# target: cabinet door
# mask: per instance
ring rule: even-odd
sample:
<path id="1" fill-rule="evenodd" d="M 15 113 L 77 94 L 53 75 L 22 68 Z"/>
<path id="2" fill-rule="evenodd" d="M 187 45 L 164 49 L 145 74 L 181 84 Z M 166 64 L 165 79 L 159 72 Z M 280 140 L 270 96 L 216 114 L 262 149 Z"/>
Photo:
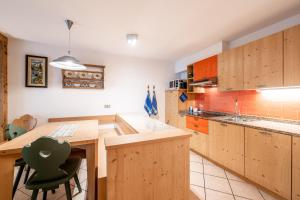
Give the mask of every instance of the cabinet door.
<path id="1" fill-rule="evenodd" d="M 293 150 L 292 157 L 292 165 L 293 163 L 292 170 L 293 177 L 292 182 L 292 199 L 295 200 L 300 200 L 300 137 L 293 137 L 293 147 L 292 152 Z"/>
<path id="2" fill-rule="evenodd" d="M 252 89 L 264 87 L 278 87 L 283 86 L 283 32 L 280 32 L 264 38 L 250 43 L 244 46 L 244 89 Z"/>
<path id="3" fill-rule="evenodd" d="M 224 52 L 218 56 L 218 78 L 219 82 L 218 86 L 220 91 L 242 90 L 243 88 L 244 75 L 243 68 L 244 68 L 243 63 L 243 47 L 238 47 L 240 48 L 235 48 Z"/>
<path id="4" fill-rule="evenodd" d="M 284 33 L 284 86 L 300 86 L 300 25 L 297 26 L 289 29 L 287 29 Z"/>
<path id="5" fill-rule="evenodd" d="M 281 196 L 287 199 L 291 199 L 291 136 L 254 129 L 250 128 L 245 128 L 245 176 L 249 179 L 267 188 Z"/>
<path id="6" fill-rule="evenodd" d="M 209 157 L 224 166 L 244 176 L 244 127 L 228 124 L 216 122 L 211 122 L 210 120 L 209 125 Z"/>
<path id="7" fill-rule="evenodd" d="M 195 131 L 193 131 L 192 134 L 192 136 L 190 140 L 190 145 L 191 149 L 192 149 L 198 153 L 205 156 L 208 156 L 208 136 L 209 135 L 205 134 Z"/>
<path id="8" fill-rule="evenodd" d="M 213 56 L 195 63 L 194 66 L 194 81 L 199 81 L 205 79 L 211 78 L 212 77 L 216 77 L 217 75 L 217 56 Z"/>
<path id="9" fill-rule="evenodd" d="M 177 127 L 178 125 L 178 92 L 176 91 L 166 91 L 165 96 L 165 122 L 170 125 L 173 126 Z"/>
<path id="10" fill-rule="evenodd" d="M 179 114 L 178 117 L 178 128 L 182 129 L 186 129 L 186 116 L 184 115 Z"/>

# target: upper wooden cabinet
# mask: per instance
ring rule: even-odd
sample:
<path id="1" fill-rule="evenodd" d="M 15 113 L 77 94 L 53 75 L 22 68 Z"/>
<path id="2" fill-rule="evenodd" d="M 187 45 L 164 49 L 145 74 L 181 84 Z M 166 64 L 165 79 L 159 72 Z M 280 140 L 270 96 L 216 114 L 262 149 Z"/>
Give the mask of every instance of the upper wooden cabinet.
<path id="1" fill-rule="evenodd" d="M 248 44 L 244 45 L 244 89 L 254 89 L 264 87 L 278 87 L 283 86 L 283 32 L 279 32 L 270 36 L 257 40 Z"/>
<path id="2" fill-rule="evenodd" d="M 220 91 L 242 90 L 244 88 L 243 85 L 244 78 L 243 53 L 243 47 L 239 47 L 223 52 L 222 54 L 218 55 L 218 82 L 219 80 L 218 86 Z"/>
<path id="3" fill-rule="evenodd" d="M 217 76 L 217 56 L 213 56 L 206 59 L 199 61 L 195 63 L 194 64 L 193 68 L 194 76 L 194 81 L 198 81 L 206 79 Z"/>
<path id="4" fill-rule="evenodd" d="M 291 136 L 275 133 L 267 131 L 263 131 L 251 128 L 245 128 L 245 176 L 249 179 L 261 185 L 286 199 L 291 199 L 291 162 L 291 152 Z"/>
<path id="5" fill-rule="evenodd" d="M 284 31 L 284 86 L 300 86 L 300 25 L 293 27 Z"/>
<path id="6" fill-rule="evenodd" d="M 208 142 L 209 140 L 208 149 L 208 153 L 209 157 L 217 162 L 222 165 L 240 174 L 240 175 L 244 175 L 244 127 L 240 126 L 223 123 L 211 121 L 209 121 L 209 129 Z"/>
<path id="7" fill-rule="evenodd" d="M 292 199 L 295 200 L 300 200 L 300 137 L 293 137 L 292 156 L 293 156 L 292 159 L 293 160 L 292 165 L 292 172 L 293 176 L 292 183 Z"/>

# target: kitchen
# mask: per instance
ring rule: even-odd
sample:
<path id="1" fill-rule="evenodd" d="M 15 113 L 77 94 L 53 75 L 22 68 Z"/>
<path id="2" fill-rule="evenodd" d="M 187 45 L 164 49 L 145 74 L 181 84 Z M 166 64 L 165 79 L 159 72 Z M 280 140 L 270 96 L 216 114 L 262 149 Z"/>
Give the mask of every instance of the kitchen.
<path id="1" fill-rule="evenodd" d="M 231 1 L 226 3 L 218 1 L 157 1 L 149 2 L 132 0 L 107 2 L 99 1 L 84 2 L 67 0 L 38 2 L 31 0 L 24 2 L 0 0 L 0 55 L 0 199 L 80 199 L 139 200 L 144 199 L 163 200 L 167 199 L 202 200 L 243 200 L 300 199 L 300 16 L 300 2 L 296 0 Z M 59 176 L 57 171 L 65 171 Z"/>

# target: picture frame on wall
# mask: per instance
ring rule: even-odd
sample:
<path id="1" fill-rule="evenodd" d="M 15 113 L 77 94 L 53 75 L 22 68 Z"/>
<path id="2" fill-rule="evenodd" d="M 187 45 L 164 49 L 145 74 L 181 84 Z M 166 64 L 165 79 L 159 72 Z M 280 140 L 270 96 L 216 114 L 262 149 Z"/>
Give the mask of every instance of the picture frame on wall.
<path id="1" fill-rule="evenodd" d="M 28 87 L 47 88 L 48 84 L 48 58 L 46 57 L 31 55 L 26 55 L 26 73 L 25 86 Z"/>

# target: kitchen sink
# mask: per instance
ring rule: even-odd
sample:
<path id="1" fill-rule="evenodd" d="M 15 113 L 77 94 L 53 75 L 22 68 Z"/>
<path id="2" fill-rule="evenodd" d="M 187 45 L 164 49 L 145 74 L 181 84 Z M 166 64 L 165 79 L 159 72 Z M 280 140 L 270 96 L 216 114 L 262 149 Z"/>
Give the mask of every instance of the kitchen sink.
<path id="1" fill-rule="evenodd" d="M 237 122 L 248 122 L 257 121 L 257 119 L 245 117 L 233 117 L 235 116 L 223 119 L 226 121 Z"/>

